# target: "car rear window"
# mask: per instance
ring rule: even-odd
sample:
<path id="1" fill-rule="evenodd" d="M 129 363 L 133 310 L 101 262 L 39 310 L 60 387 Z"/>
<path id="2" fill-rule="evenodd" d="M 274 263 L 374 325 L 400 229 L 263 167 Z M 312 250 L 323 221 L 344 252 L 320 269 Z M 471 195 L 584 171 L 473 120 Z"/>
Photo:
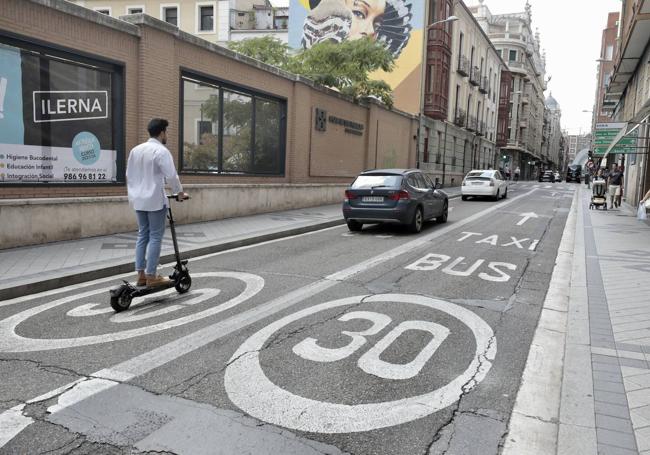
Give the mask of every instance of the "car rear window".
<path id="1" fill-rule="evenodd" d="M 494 171 L 474 171 L 469 173 L 468 174 L 466 178 L 466 179 L 471 180 L 483 180 L 490 179 L 493 177 Z"/>
<path id="2" fill-rule="evenodd" d="M 367 189 L 383 187 L 394 188 L 398 188 L 401 186 L 402 176 L 396 175 L 359 175 L 350 188 L 355 189 Z"/>

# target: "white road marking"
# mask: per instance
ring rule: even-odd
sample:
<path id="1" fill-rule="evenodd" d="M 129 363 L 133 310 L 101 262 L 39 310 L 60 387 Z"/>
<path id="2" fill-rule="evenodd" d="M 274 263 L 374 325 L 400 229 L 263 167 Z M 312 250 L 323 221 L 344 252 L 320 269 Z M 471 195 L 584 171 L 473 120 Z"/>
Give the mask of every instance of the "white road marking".
<path id="1" fill-rule="evenodd" d="M 523 213 L 519 216 L 522 216 L 522 218 L 516 225 L 520 226 L 524 224 L 527 221 L 532 218 L 538 218 L 538 216 L 536 213 L 532 212 L 527 212 L 529 213 Z"/>
<path id="2" fill-rule="evenodd" d="M 246 284 L 244 291 L 240 294 L 219 305 L 207 309 L 197 313 L 147 326 L 117 332 L 73 338 L 27 338 L 16 333 L 17 326 L 35 315 L 67 303 L 100 293 L 107 293 L 110 288 L 102 288 L 77 295 L 68 296 L 18 313 L 0 321 L 0 352 L 20 352 L 41 351 L 74 347 L 103 343 L 132 338 L 179 326 L 214 315 L 231 308 L 249 299 L 261 291 L 264 286 L 264 279 L 256 275 L 240 272 L 208 272 L 192 274 L 197 278 L 205 277 L 226 278 L 241 280 Z M 198 296 L 194 298 L 192 303 L 197 303 L 208 300 L 216 295 L 214 291 L 200 290 L 195 292 Z M 132 321 L 143 317 L 131 316 Z M 128 322 L 129 316 L 120 317 Z"/>
<path id="3" fill-rule="evenodd" d="M 472 311 L 446 301 L 416 295 L 387 294 L 371 296 L 357 296 L 324 303 L 301 310 L 272 323 L 248 338 L 233 355 L 224 375 L 225 389 L 231 401 L 242 410 L 254 417 L 269 423 L 297 430 L 318 433 L 346 433 L 366 431 L 398 425 L 418 419 L 451 405 L 464 393 L 478 385 L 485 377 L 490 369 L 497 350 L 494 334 L 490 326 Z M 473 358 L 466 370 L 450 382 L 439 389 L 420 395 L 392 401 L 351 405 L 318 401 L 293 394 L 279 387 L 269 380 L 262 369 L 259 359 L 259 352 L 271 336 L 290 323 L 325 310 L 361 303 L 411 303 L 447 313 L 467 326 L 473 333 L 476 344 L 476 350 Z"/>
<path id="4" fill-rule="evenodd" d="M 321 280 L 298 289 L 245 312 L 203 328 L 169 343 L 108 368 L 102 369 L 91 376 L 125 382 L 137 377 L 245 327 L 285 309 L 334 286 L 339 282 L 398 256 L 417 249 L 434 239 L 483 217 L 530 195 L 537 190 L 533 189 L 525 193 L 489 207 L 466 218 L 450 224 L 429 234 L 344 270 L 333 274 Z M 115 280 L 115 276 L 79 285 L 74 285 L 61 289 L 13 299 L 6 302 L 0 302 L 0 306 L 18 303 L 45 296 L 73 290 L 99 283 Z M 199 260 L 296 238 L 301 236 L 312 235 L 329 230 L 338 229 L 340 225 L 327 229 L 270 241 L 206 255 L 193 260 Z M 14 436 L 7 438 L 8 434 L 4 432 L 5 420 L 15 417 L 13 412 L 5 411 L 0 416 L 0 448 Z M 123 277 L 132 275 L 131 273 L 119 275 Z M 89 393 L 86 398 L 93 396 Z"/>

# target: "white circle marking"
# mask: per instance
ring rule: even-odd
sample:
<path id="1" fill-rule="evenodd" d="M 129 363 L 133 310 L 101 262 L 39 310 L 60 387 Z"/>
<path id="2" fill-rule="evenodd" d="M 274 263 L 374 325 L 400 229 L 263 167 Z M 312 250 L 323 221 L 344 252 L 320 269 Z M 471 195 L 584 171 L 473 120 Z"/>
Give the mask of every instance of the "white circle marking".
<path id="1" fill-rule="evenodd" d="M 104 292 L 116 286 L 107 287 L 62 298 L 21 312 L 0 321 L 0 352 L 20 352 L 41 351 L 76 347 L 122 340 L 153 333 L 189 323 L 214 315 L 231 308 L 249 299 L 261 291 L 264 286 L 264 280 L 261 276 L 240 272 L 208 272 L 191 274 L 194 278 L 212 277 L 237 279 L 245 282 L 245 289 L 240 294 L 221 304 L 193 314 L 149 326 L 105 334 L 73 338 L 40 339 L 23 337 L 15 333 L 19 324 L 40 313 L 67 303 Z M 197 290 L 203 294 L 195 300 L 195 304 L 213 297 L 216 293 L 211 290 Z M 88 306 L 84 303 L 82 311 L 88 311 Z"/>
<path id="2" fill-rule="evenodd" d="M 252 416 L 269 423 L 297 430 L 318 433 L 346 433 L 366 431 L 398 425 L 427 416 L 456 402 L 462 394 L 473 388 L 485 378 L 496 355 L 496 340 L 490 326 L 476 314 L 464 308 L 449 302 L 422 296 L 398 294 L 384 294 L 370 297 L 356 296 L 328 302 L 304 309 L 272 323 L 247 339 L 233 355 L 225 373 L 225 388 L 231 402 Z M 351 405 L 317 401 L 290 393 L 271 382 L 262 370 L 259 354 L 267 340 L 276 332 L 292 322 L 325 310 L 359 303 L 401 302 L 420 305 L 446 313 L 460 321 L 472 331 L 476 341 L 476 353 L 468 367 L 456 378 L 437 390 L 417 396 L 386 402 Z"/>

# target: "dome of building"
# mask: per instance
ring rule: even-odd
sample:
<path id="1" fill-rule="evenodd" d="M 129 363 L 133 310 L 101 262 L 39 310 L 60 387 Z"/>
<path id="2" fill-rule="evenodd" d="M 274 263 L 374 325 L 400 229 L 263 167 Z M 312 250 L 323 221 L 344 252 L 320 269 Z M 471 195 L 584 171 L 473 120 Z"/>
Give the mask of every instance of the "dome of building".
<path id="1" fill-rule="evenodd" d="M 560 106 L 556 99 L 552 96 L 551 92 L 547 98 L 546 97 L 545 103 L 546 107 L 550 109 L 560 109 Z"/>

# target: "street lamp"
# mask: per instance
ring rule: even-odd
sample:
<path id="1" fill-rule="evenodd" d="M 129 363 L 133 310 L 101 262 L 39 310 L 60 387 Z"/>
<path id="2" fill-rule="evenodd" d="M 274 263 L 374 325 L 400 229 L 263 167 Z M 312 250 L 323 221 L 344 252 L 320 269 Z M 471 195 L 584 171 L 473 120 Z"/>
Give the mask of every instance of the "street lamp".
<path id="1" fill-rule="evenodd" d="M 440 25 L 438 24 L 453 22 L 459 20 L 459 18 L 453 15 L 443 20 L 437 21 L 428 25 L 427 28 L 428 29 L 436 25 Z"/>

